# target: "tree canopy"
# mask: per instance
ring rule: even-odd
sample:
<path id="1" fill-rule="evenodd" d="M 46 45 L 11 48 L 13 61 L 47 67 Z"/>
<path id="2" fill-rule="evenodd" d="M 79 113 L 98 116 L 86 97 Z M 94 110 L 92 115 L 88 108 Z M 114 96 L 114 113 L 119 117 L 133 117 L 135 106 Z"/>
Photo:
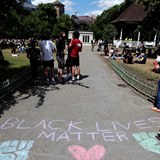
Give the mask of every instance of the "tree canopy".
<path id="1" fill-rule="evenodd" d="M 32 36 L 39 38 L 45 36 L 47 32 L 48 33 L 55 35 L 56 35 L 61 31 L 65 31 L 66 33 L 70 29 L 71 23 L 70 17 L 67 15 L 62 15 L 58 20 L 57 18 L 56 11 L 53 5 L 48 3 L 49 4 L 39 4 L 36 9 L 37 10 L 31 11 L 28 10 L 23 7 L 23 2 L 25 2 L 25 0 L 18 0 L 20 1 L 15 0 L 9 1 L 11 0 L 2 0 L 4 1 L 0 1 L 0 14 L 1 18 L 0 19 L 0 36 L 4 38 L 28 38 Z"/>
<path id="2" fill-rule="evenodd" d="M 149 9 L 150 11 L 149 15 L 147 17 L 144 22 L 143 29 L 146 27 L 149 30 L 147 31 L 154 30 L 156 32 L 157 36 L 157 44 L 160 40 L 160 1 L 158 0 L 137 0 L 137 3 L 139 3 L 146 7 L 146 9 Z"/>
<path id="3" fill-rule="evenodd" d="M 158 0 L 137 0 L 137 2 L 142 4 L 148 8 L 150 7 L 152 10 L 156 10 L 159 9 L 160 5 L 160 1 Z"/>

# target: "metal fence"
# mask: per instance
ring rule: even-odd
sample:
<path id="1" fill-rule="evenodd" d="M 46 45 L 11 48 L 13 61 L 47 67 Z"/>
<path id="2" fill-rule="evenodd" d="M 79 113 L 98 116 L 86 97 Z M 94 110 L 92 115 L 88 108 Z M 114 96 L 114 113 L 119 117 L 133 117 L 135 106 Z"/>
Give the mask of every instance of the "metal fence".
<path id="1" fill-rule="evenodd" d="M 131 86 L 137 90 L 141 93 L 148 97 L 152 99 L 155 99 L 155 97 L 157 93 L 157 85 L 154 83 L 150 81 L 145 80 L 131 73 L 127 70 L 125 69 L 114 61 L 115 60 L 112 60 L 111 65 L 111 66 L 116 73 L 126 82 Z"/>
<path id="2" fill-rule="evenodd" d="M 15 76 L 10 78 L 10 79 L 5 80 L 4 82 L 0 83 L 0 99 L 4 98 L 4 97 L 10 93 L 21 85 L 26 81 L 30 79 L 31 77 L 31 73 L 30 69 L 28 69 L 24 70 L 23 72 L 21 72 Z"/>

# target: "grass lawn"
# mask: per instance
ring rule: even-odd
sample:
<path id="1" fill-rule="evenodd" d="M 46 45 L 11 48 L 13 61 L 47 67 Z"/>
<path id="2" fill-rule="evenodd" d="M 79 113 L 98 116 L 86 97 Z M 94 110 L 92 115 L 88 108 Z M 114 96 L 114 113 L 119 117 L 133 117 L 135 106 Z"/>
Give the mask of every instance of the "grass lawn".
<path id="1" fill-rule="evenodd" d="M 131 64 L 127 64 L 123 63 L 123 60 L 115 60 L 117 63 L 127 70 L 133 74 L 134 74 L 146 80 L 152 81 L 156 83 L 157 83 L 157 82 L 160 78 L 160 73 L 155 73 L 152 71 L 150 70 L 154 67 L 153 63 L 155 60 L 156 59 L 148 58 L 147 59 L 146 64 L 135 64 L 137 63 Z M 105 60 L 110 67 L 110 65 L 111 59 L 104 59 L 104 58 L 103 56 L 104 62 Z M 119 54 L 120 53 L 122 53 L 123 48 L 120 48 Z"/>
<path id="2" fill-rule="evenodd" d="M 151 70 L 153 67 L 153 62 L 156 60 L 154 59 L 147 58 L 147 60 L 146 64 L 135 64 L 137 63 L 131 64 L 127 64 L 123 63 L 123 60 L 116 60 L 117 63 L 127 70 L 133 74 L 146 80 L 154 82 L 156 85 L 159 79 L 160 79 L 160 75 L 159 73 L 155 73 L 152 71 Z"/>
<path id="3" fill-rule="evenodd" d="M 125 68 L 130 71 L 134 74 L 145 79 L 156 81 L 160 79 L 160 75 L 159 73 L 155 73 L 152 71 L 151 70 L 153 67 L 153 63 L 155 60 L 156 59 L 152 59 L 148 58 L 146 64 L 126 64 L 122 62 L 124 61 L 120 60 L 117 60 L 117 64 L 118 63 Z"/>
<path id="4" fill-rule="evenodd" d="M 18 57 L 12 57 L 11 54 L 11 49 L 4 49 L 3 51 L 2 49 L 3 56 L 4 54 L 4 59 L 8 61 L 9 63 L 9 65 L 5 66 L 2 67 L 1 65 L 0 70 L 0 82 L 2 82 L 11 77 L 15 76 L 19 73 L 24 71 L 25 69 L 29 67 L 29 61 L 27 57 L 26 58 L 26 53 L 20 53 Z"/>

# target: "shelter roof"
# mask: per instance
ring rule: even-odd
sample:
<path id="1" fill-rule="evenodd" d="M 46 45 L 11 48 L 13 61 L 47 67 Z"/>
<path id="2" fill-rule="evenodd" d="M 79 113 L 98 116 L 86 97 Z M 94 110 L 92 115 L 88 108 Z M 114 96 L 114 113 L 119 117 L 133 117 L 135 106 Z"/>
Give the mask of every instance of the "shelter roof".
<path id="1" fill-rule="evenodd" d="M 146 11 L 145 7 L 140 4 L 138 4 L 134 1 L 118 16 L 113 22 L 112 20 L 112 23 L 123 22 L 133 23 L 141 21 L 148 15 L 149 11 L 149 9 L 147 10 Z"/>
<path id="2" fill-rule="evenodd" d="M 55 1 L 52 3 L 54 6 L 66 6 L 58 0 Z"/>

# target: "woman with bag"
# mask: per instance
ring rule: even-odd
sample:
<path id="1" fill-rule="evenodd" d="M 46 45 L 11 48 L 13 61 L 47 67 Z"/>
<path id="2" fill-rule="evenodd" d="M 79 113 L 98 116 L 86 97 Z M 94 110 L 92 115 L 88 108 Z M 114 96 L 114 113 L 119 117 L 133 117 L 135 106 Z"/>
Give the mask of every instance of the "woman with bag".
<path id="1" fill-rule="evenodd" d="M 64 58 L 65 54 L 64 50 L 65 52 L 65 34 L 64 32 L 60 32 L 60 34 L 56 44 L 56 47 L 57 51 L 56 56 L 58 63 L 58 81 L 61 83 L 65 82 L 63 80 L 63 70 L 65 66 L 65 60 Z"/>

